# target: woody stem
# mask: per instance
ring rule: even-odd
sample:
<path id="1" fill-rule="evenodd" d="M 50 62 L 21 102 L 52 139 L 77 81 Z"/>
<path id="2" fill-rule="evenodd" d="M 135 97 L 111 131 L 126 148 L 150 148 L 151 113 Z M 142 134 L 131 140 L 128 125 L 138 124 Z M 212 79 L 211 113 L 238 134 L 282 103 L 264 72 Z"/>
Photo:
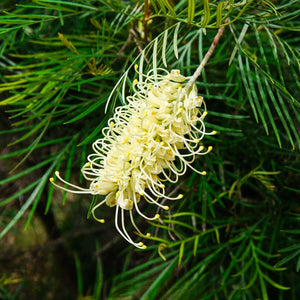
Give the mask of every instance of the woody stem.
<path id="1" fill-rule="evenodd" d="M 185 87 L 182 91 L 181 96 L 180 94 L 179 100 L 183 100 L 182 99 L 184 95 L 191 87 L 195 82 L 200 75 L 203 69 L 207 63 L 214 51 L 214 50 L 218 43 L 224 31 L 225 27 L 226 26 L 221 26 L 223 27 L 220 27 L 215 37 L 214 38 L 212 43 L 209 49 L 205 55 L 203 59 L 191 78 L 190 79 L 185 86 Z M 228 20 L 225 20 L 225 22 L 226 24 Z"/>

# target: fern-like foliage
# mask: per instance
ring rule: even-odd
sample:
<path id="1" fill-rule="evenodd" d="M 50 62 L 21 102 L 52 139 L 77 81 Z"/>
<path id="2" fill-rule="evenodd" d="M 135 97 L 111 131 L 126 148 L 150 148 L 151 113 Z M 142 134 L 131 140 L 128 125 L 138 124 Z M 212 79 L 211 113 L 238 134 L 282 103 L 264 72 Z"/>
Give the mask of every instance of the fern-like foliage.
<path id="1" fill-rule="evenodd" d="M 0 138 L 1 142 L 0 187 L 0 237 L 4 248 L 0 252 L 0 263 L 3 267 L 0 283 L 0 298 L 44 298 L 57 286 L 53 300 L 63 295 L 68 299 L 76 297 L 83 299 L 226 299 L 296 299 L 300 297 L 299 274 L 300 265 L 299 230 L 299 183 L 300 74 L 299 54 L 300 8 L 299 1 L 277 1 L 153 0 L 149 1 L 65 0 L 2 1 L 0 5 Z M 225 27 L 223 35 L 197 81 L 197 87 L 207 106 L 206 128 L 217 131 L 218 135 L 206 137 L 215 150 L 193 164 L 195 168 L 208 170 L 205 177 L 188 170 L 178 184 L 169 186 L 169 194 L 183 193 L 183 199 L 169 203 L 170 209 L 159 220 L 148 223 L 136 221 L 150 233 L 147 250 L 140 251 L 127 246 L 119 239 L 110 222 L 100 225 L 84 218 L 99 198 L 77 197 L 57 191 L 48 181 L 59 168 L 66 180 L 86 185 L 79 174 L 93 142 L 100 137 L 116 106 L 124 105 L 132 90 L 132 81 L 153 68 L 179 69 L 184 76 L 192 76 L 204 57 L 221 25 Z M 45 228 L 40 251 L 51 250 L 51 257 L 61 253 L 72 262 L 63 272 L 77 275 L 70 286 L 55 285 L 53 269 L 64 266 L 57 260 L 49 260 L 40 282 L 41 292 L 29 288 L 35 277 L 14 264 L 24 265 L 18 259 L 35 252 L 36 248 L 23 248 L 11 242 L 24 235 L 23 226 L 29 230 L 39 219 Z M 104 208 L 103 213 L 108 221 L 112 213 Z M 133 69 L 137 63 L 139 74 Z"/>

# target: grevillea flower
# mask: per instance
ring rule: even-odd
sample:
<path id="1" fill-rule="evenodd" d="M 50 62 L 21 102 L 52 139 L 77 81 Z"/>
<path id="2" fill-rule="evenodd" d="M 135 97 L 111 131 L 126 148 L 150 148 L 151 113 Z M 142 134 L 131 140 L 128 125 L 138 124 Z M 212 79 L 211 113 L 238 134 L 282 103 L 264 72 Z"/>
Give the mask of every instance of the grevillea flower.
<path id="1" fill-rule="evenodd" d="M 81 170 L 85 178 L 91 182 L 89 188 L 82 188 L 67 182 L 60 177 L 59 172 L 55 175 L 64 183 L 69 185 L 70 189 L 60 186 L 59 187 L 69 192 L 80 194 L 106 195 L 105 199 L 93 208 L 92 213 L 96 220 L 103 223 L 104 219 L 98 219 L 95 215 L 95 210 L 104 203 L 111 207 L 115 207 L 115 225 L 120 234 L 130 243 L 139 248 L 143 249 L 147 247 L 141 242 L 134 242 L 125 226 L 125 212 L 129 212 L 131 223 L 138 233 L 142 235 L 135 222 L 133 216 L 134 209 L 141 216 L 147 220 L 154 220 L 159 218 L 158 213 L 152 217 L 147 216 L 141 211 L 140 204 L 143 200 L 168 211 L 168 206 L 162 204 L 162 199 L 176 200 L 183 198 L 182 193 L 175 197 L 168 197 L 165 187 L 166 182 L 176 183 L 181 175 L 185 174 L 187 167 L 204 176 L 206 171 L 199 171 L 191 165 L 198 156 L 204 155 L 211 151 L 212 147 L 205 148 L 201 142 L 205 135 L 215 134 L 215 132 L 206 133 L 204 119 L 207 114 L 205 102 L 202 97 L 198 95 L 195 82 L 186 91 L 186 83 L 189 78 L 182 76 L 178 70 L 167 71 L 163 69 L 150 70 L 146 75 L 139 73 L 140 80 L 133 81 L 133 95 L 126 98 L 126 105 L 117 107 L 113 116 L 108 122 L 108 126 L 103 129 L 103 137 L 95 141 L 93 145 L 93 153 L 88 156 L 88 161 Z M 51 182 L 58 186 L 51 177 Z"/>

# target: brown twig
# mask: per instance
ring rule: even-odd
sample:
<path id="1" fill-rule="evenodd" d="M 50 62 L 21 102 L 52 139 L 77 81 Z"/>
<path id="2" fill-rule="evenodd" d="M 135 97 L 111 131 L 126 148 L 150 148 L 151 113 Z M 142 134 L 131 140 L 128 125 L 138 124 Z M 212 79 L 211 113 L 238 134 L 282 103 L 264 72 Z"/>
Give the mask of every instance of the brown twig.
<path id="1" fill-rule="evenodd" d="M 200 75 L 203 69 L 207 63 L 214 51 L 214 50 L 218 43 L 220 39 L 223 34 L 225 28 L 224 24 L 222 27 L 220 27 L 215 37 L 214 38 L 212 43 L 209 49 L 205 55 L 203 59 L 191 78 L 190 79 L 185 86 L 181 93 L 179 97 L 179 101 L 183 99 L 184 95 L 188 92 L 191 87 L 195 82 Z M 228 23 L 230 19 L 226 19 L 224 23 Z"/>

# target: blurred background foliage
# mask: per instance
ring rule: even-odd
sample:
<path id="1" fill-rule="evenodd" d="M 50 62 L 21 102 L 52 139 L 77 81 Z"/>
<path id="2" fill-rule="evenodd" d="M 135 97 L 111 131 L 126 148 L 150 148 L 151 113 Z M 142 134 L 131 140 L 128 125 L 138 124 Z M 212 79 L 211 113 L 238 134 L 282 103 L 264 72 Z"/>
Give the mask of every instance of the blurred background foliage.
<path id="1" fill-rule="evenodd" d="M 264 1 L 152 0 L 148 1 L 82 0 L 52 0 L 14 1 L 2 0 L 0 4 L 0 148 L 0 238 L 0 299 L 173 299 L 300 299 L 299 271 L 300 267 L 300 222 L 299 86 L 299 55 L 300 1 Z M 214 151 L 194 163 L 195 168 L 207 170 L 207 176 L 199 176 L 189 170 L 177 185 L 169 185 L 169 193 L 183 193 L 185 198 L 168 204 L 172 208 L 155 223 L 138 222 L 140 227 L 152 233 L 147 250 L 140 251 L 127 244 L 117 233 L 113 224 L 113 211 L 106 206 L 102 213 L 108 221 L 102 225 L 87 217 L 92 197 L 64 193 L 50 185 L 49 179 L 58 168 L 66 179 L 74 183 L 86 185 L 80 174 L 80 169 L 91 150 L 91 143 L 101 136 L 101 131 L 116 106 L 122 104 L 120 77 L 124 79 L 123 92 L 129 93 L 134 72 L 132 66 L 139 59 L 144 61 L 145 70 L 152 68 L 155 55 L 158 67 L 177 68 L 186 76 L 194 73 L 218 29 L 225 22 L 226 27 L 219 44 L 197 83 L 200 95 L 204 96 L 208 108 L 207 127 L 219 133 L 206 138 L 206 145 L 213 145 Z M 105 106 L 110 95 L 111 99 L 105 112 Z"/>

